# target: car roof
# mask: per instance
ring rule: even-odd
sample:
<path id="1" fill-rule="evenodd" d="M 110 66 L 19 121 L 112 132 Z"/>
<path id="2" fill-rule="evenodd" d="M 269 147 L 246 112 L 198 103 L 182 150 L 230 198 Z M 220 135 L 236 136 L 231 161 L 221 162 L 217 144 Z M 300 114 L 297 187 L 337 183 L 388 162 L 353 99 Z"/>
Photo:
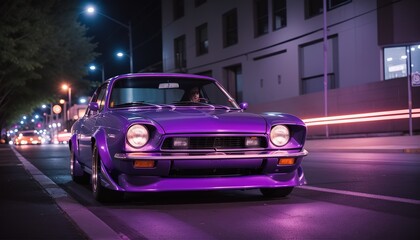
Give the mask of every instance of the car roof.
<path id="1" fill-rule="evenodd" d="M 128 73 L 130 74 L 126 74 L 118 75 L 107 80 L 108 81 L 114 81 L 121 78 L 136 77 L 165 77 L 184 78 L 188 78 L 193 79 L 191 78 L 207 80 L 212 81 L 218 81 L 214 79 L 214 78 L 202 75 L 191 74 L 181 73 Z"/>

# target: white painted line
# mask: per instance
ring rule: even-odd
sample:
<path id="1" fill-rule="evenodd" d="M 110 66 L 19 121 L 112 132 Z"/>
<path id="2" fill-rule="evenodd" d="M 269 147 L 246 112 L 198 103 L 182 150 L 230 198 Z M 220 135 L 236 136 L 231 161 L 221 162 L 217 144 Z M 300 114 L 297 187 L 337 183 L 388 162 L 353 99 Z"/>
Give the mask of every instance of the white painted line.
<path id="1" fill-rule="evenodd" d="M 11 147 L 17 157 L 24 167 L 43 188 L 55 201 L 56 203 L 81 230 L 87 235 L 89 239 L 123 239 L 123 236 L 116 232 L 95 215 L 85 207 L 77 202 L 77 201 L 70 196 L 61 188 L 32 164 L 13 147 Z"/>
<path id="2" fill-rule="evenodd" d="M 324 188 L 309 186 L 299 186 L 298 188 L 309 190 L 325 192 L 332 193 L 347 195 L 361 197 L 376 199 L 389 201 L 405 203 L 420 205 L 420 200 L 395 197 L 380 195 L 372 194 L 357 192 L 348 191 L 344 190 L 340 190 Z"/>

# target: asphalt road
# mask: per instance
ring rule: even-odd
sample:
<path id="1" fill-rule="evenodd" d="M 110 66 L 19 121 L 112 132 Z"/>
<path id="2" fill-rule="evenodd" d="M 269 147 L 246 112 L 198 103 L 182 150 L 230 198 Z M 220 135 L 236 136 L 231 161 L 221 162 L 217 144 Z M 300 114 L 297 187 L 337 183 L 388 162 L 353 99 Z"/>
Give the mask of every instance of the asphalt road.
<path id="1" fill-rule="evenodd" d="M 304 170 L 309 184 L 295 189 L 289 197 L 281 199 L 264 199 L 257 190 L 237 191 L 219 191 L 129 194 L 123 202 L 117 204 L 103 205 L 93 200 L 88 186 L 75 184 L 70 179 L 68 165 L 69 154 L 66 146 L 62 145 L 44 145 L 15 147 L 26 159 L 64 190 L 82 206 L 87 209 L 112 229 L 121 239 L 420 239 L 420 192 L 417 187 L 420 180 L 420 154 L 394 153 L 314 152 L 304 159 Z"/>

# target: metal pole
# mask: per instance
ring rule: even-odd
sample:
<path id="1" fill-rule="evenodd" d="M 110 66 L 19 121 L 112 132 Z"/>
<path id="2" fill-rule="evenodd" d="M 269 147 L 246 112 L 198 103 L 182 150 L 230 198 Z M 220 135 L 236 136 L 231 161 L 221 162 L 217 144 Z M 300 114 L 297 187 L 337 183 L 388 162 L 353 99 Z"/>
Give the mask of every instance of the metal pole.
<path id="1" fill-rule="evenodd" d="M 133 55 L 132 38 L 132 32 L 131 21 L 128 22 L 128 25 L 126 25 L 123 23 L 107 15 L 100 12 L 97 13 L 120 25 L 128 29 L 129 41 L 129 46 L 130 68 L 130 72 L 133 73 Z"/>
<path id="2" fill-rule="evenodd" d="M 131 22 L 130 20 L 128 24 L 129 40 L 129 46 L 130 68 L 130 72 L 133 73 L 133 55 L 132 38 L 132 31 Z"/>
<path id="3" fill-rule="evenodd" d="M 69 104 L 69 108 L 70 108 L 72 103 L 71 102 L 71 89 L 69 86 L 68 91 Z"/>
<path id="4" fill-rule="evenodd" d="M 102 82 L 106 81 L 105 80 L 105 75 L 104 64 L 102 64 Z"/>
<path id="5" fill-rule="evenodd" d="M 323 45 L 324 73 L 324 77 L 323 81 L 324 85 L 324 114 L 326 118 L 328 115 L 328 63 L 327 59 L 328 55 L 327 56 L 328 51 L 327 46 L 328 46 L 327 31 L 327 1 L 323 0 Z M 329 138 L 329 127 L 327 123 L 325 126 L 326 137 Z"/>
<path id="6" fill-rule="evenodd" d="M 407 70 L 408 94 L 408 98 L 409 116 L 409 135 L 411 136 L 413 135 L 412 116 L 412 101 L 411 82 L 411 73 L 412 75 L 411 66 L 411 55 L 410 48 L 409 45 L 406 49 L 407 55 L 408 55 L 406 59 L 407 59 Z"/>

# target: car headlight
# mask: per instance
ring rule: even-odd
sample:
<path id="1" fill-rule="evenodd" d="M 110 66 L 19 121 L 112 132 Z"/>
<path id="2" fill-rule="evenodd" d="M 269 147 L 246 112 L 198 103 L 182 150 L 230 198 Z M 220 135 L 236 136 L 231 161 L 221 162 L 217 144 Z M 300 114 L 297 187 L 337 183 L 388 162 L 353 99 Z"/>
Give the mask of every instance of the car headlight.
<path id="1" fill-rule="evenodd" d="M 142 125 L 134 125 L 130 127 L 127 132 L 127 140 L 129 144 L 133 147 L 138 148 L 142 147 L 147 143 L 149 139 L 149 135 L 148 131 L 146 127 Z"/>
<path id="2" fill-rule="evenodd" d="M 283 146 L 288 142 L 290 138 L 290 134 L 289 130 L 286 126 L 282 125 L 276 125 L 278 126 L 274 126 L 271 130 L 270 137 L 271 142 L 278 147 Z"/>

